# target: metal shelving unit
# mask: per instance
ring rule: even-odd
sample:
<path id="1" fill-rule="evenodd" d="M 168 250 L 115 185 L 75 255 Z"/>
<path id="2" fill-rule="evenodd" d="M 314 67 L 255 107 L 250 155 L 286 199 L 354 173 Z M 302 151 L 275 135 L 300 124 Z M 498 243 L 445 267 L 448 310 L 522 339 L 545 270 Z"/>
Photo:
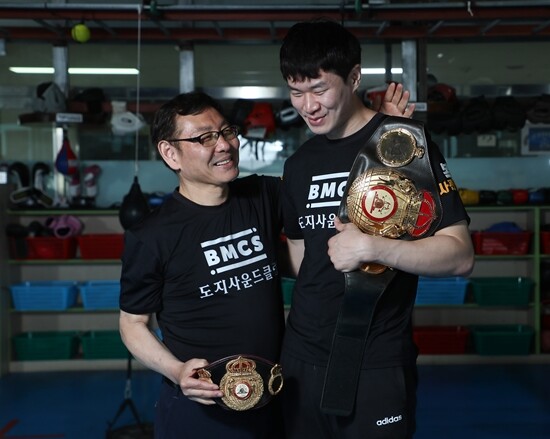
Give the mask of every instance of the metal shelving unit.
<path id="1" fill-rule="evenodd" d="M 0 349 L 5 353 L 1 358 L 3 372 L 51 371 L 113 369 L 125 368 L 125 359 L 88 360 L 79 358 L 66 360 L 28 361 L 15 361 L 10 348 L 12 337 L 15 333 L 46 330 L 57 331 L 73 330 L 82 331 L 107 329 L 112 330 L 118 328 L 118 309 L 88 310 L 79 305 L 60 311 L 18 311 L 9 306 L 9 285 L 22 281 L 68 280 L 81 281 L 111 279 L 117 279 L 120 275 L 120 260 L 112 259 L 12 259 L 4 258 L 1 263 L 4 269 L 8 269 L 10 273 L 9 282 L 3 282 L 2 303 L 6 305 L 2 310 L 1 320 L 6 323 L 4 331 L 0 332 Z M 79 217 L 85 225 L 84 231 L 92 233 L 123 233 L 118 220 L 118 210 L 86 209 L 79 210 L 63 209 L 31 209 L 23 210 L 9 209 L 8 214 L 9 221 L 22 223 L 39 220 L 51 216 L 67 214 Z M 8 245 L 3 245 L 5 252 Z"/>
<path id="2" fill-rule="evenodd" d="M 472 363 L 525 363 L 550 362 L 550 355 L 541 353 L 541 261 L 550 259 L 550 255 L 542 253 L 540 228 L 550 215 L 550 205 L 498 205 L 494 206 L 466 206 L 472 220 L 470 227 L 471 231 L 482 230 L 497 222 L 506 221 L 514 221 L 525 230 L 532 232 L 530 251 L 523 255 L 476 255 L 476 263 L 472 277 L 527 276 L 534 281 L 532 298 L 526 306 L 503 306 L 485 307 L 472 303 L 461 305 L 425 305 L 416 307 L 414 315 L 424 322 L 433 321 L 439 324 L 450 323 L 459 325 L 508 323 L 515 324 L 530 324 L 534 330 L 534 338 L 532 354 L 528 356 L 481 356 L 476 354 L 458 355 L 421 355 L 419 362 L 431 364 Z"/>

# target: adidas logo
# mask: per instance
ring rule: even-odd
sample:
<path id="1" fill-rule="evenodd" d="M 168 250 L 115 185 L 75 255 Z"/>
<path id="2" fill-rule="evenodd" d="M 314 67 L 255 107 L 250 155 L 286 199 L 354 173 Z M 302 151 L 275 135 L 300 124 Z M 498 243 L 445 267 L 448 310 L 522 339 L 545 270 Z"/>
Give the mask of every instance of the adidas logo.
<path id="1" fill-rule="evenodd" d="M 385 417 L 385 418 L 381 420 L 377 420 L 376 423 L 379 427 L 401 421 L 402 419 L 402 415 L 398 415 L 398 416 Z"/>

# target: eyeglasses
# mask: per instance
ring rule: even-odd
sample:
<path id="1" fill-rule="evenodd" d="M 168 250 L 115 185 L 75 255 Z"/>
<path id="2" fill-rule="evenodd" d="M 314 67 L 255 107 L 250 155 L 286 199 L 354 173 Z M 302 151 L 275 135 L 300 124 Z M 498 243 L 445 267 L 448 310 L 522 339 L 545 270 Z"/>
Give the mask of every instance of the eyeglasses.
<path id="1" fill-rule="evenodd" d="M 221 134 L 223 136 L 224 140 L 229 141 L 234 139 L 238 136 L 239 132 L 239 128 L 233 125 L 225 128 L 220 131 L 212 131 L 204 133 L 199 136 L 190 138 L 180 139 L 167 139 L 167 142 L 174 142 L 185 141 L 189 142 L 198 143 L 205 147 L 212 147 L 216 145 L 218 140 Z"/>

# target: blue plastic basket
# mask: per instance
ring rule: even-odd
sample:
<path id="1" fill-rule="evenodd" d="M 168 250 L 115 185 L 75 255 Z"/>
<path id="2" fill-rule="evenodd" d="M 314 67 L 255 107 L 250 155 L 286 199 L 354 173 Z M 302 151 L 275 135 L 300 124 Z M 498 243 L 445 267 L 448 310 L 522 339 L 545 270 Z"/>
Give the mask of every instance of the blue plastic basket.
<path id="1" fill-rule="evenodd" d="M 469 280 L 461 277 L 432 278 L 426 277 L 420 277 L 419 280 L 415 305 L 449 305 L 447 304 L 458 305 L 464 303 Z"/>
<path id="2" fill-rule="evenodd" d="M 78 289 L 77 282 L 73 281 L 46 281 L 42 282 L 26 282 L 15 284 L 10 287 L 14 308 L 19 311 L 65 310 L 75 305 L 78 294 Z"/>
<path id="3" fill-rule="evenodd" d="M 80 287 L 81 296 L 84 309 L 92 310 L 103 309 L 119 309 L 120 281 L 110 280 L 101 280 L 99 281 L 90 281 L 83 284 Z"/>

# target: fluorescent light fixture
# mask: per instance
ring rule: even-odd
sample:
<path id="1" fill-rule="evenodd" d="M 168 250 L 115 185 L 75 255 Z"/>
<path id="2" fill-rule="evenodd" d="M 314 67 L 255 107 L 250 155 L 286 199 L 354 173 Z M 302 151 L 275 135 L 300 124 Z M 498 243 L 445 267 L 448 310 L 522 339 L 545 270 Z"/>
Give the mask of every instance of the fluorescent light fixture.
<path id="1" fill-rule="evenodd" d="M 68 68 L 69 74 L 80 74 L 103 75 L 136 75 L 140 72 L 135 68 Z"/>
<path id="2" fill-rule="evenodd" d="M 68 68 L 68 73 L 71 74 L 94 75 L 136 75 L 140 72 L 135 68 Z M 9 70 L 15 73 L 22 74 L 54 74 L 54 67 L 9 67 Z"/>
<path id="3" fill-rule="evenodd" d="M 219 99 L 237 99 L 241 98 L 248 99 L 288 99 L 288 88 L 283 86 L 279 87 L 261 86 L 263 87 L 253 86 L 230 86 L 228 87 L 218 87 L 204 88 L 203 91 Z"/>
<path id="4" fill-rule="evenodd" d="M 22 74 L 53 74 L 54 72 L 54 68 L 52 67 L 9 67 L 9 70 L 15 73 Z"/>
<path id="5" fill-rule="evenodd" d="M 367 75 L 383 75 L 387 72 L 385 68 L 362 68 L 360 73 Z M 403 69 L 401 68 L 391 68 L 391 73 L 394 74 L 401 74 L 403 73 Z"/>

